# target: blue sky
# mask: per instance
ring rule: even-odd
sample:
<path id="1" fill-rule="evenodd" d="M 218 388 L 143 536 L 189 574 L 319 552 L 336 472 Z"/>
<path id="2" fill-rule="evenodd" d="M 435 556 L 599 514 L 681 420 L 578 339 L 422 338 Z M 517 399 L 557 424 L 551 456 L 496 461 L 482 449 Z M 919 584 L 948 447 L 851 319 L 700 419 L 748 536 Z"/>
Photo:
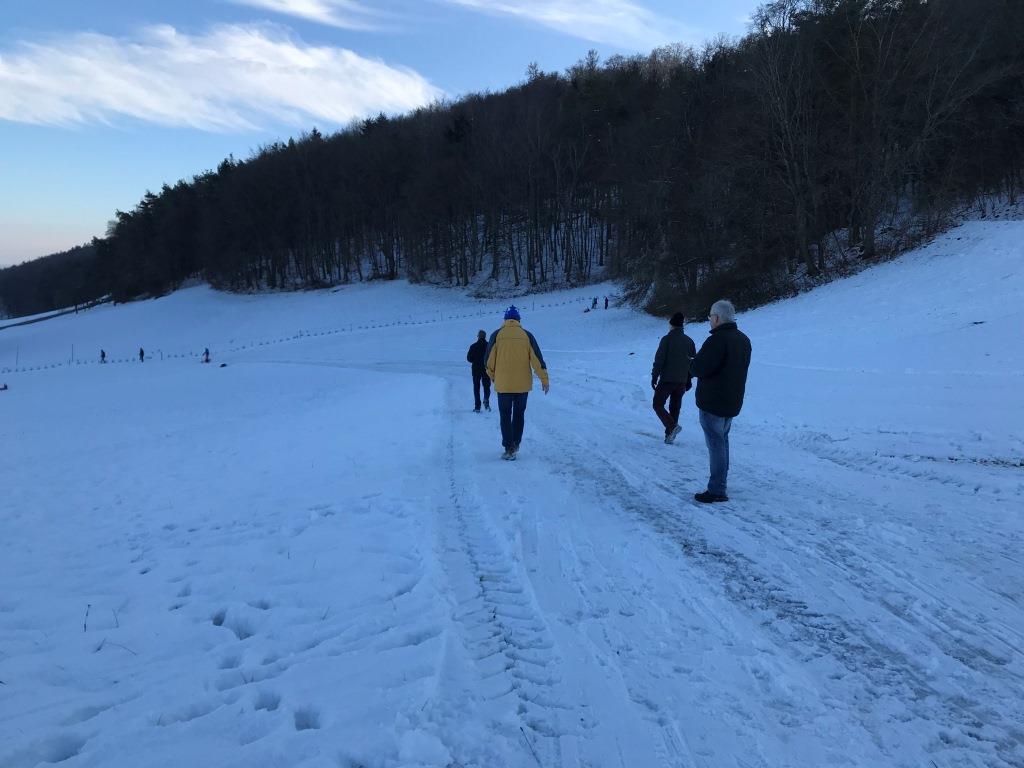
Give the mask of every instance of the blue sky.
<path id="1" fill-rule="evenodd" d="M 258 146 L 314 127 L 329 133 L 366 114 L 403 112 L 436 99 L 503 88 L 521 80 L 530 61 L 549 71 L 562 71 L 594 48 L 603 56 L 644 52 L 673 41 L 696 45 L 722 34 L 732 37 L 746 32 L 746 19 L 759 3 L 746 0 L 308 0 L 90 0 L 30 0 L 4 3 L 0 40 L 0 267 L 83 243 L 102 233 L 116 209 L 130 210 L 145 192 L 216 166 L 229 153 L 243 159 Z"/>

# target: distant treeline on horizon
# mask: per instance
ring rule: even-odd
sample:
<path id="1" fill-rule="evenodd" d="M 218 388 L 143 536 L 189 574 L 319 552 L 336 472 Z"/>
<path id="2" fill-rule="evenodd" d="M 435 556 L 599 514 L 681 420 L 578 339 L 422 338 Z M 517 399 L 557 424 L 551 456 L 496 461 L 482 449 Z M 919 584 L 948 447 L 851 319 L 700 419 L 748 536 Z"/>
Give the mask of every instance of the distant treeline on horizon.
<path id="1" fill-rule="evenodd" d="M 297 138 L 263 147 L 247 160 L 226 159 L 216 169 L 146 195 L 132 212 L 118 212 L 106 236 L 86 246 L 0 271 L 0 312 L 22 316 L 109 295 L 118 300 L 165 294 L 194 276 L 227 290 L 306 288 L 359 280 L 400 278 L 462 287 L 491 279 L 539 288 L 585 282 L 595 276 L 625 280 L 631 296 L 653 311 L 697 308 L 713 293 L 731 295 L 740 307 L 764 302 L 791 290 L 795 276 L 820 274 L 837 251 L 872 260 L 900 244 L 890 226 L 911 222 L 917 235 L 936 229 L 951 206 L 989 194 L 1015 195 L 1021 188 L 1024 126 L 1024 3 L 1005 0 L 780 0 L 760 7 L 746 38 L 709 43 L 699 50 L 678 46 L 601 62 L 594 52 L 560 75 L 530 67 L 525 81 L 501 93 L 472 95 L 396 117 L 378 116 L 326 137 L 315 129 Z"/>

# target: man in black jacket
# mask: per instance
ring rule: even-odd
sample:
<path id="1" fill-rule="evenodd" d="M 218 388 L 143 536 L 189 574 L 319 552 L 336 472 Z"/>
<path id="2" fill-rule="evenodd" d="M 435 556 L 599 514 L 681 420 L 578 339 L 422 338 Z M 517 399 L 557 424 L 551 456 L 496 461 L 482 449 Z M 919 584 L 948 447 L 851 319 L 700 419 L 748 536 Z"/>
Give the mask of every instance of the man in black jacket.
<path id="1" fill-rule="evenodd" d="M 729 463 L 729 434 L 732 419 L 739 414 L 743 401 L 748 368 L 751 356 L 751 344 L 749 338 L 738 330 L 735 320 L 735 310 L 730 301 L 718 300 L 712 307 L 708 317 L 711 327 L 710 335 L 690 364 L 690 373 L 698 378 L 696 403 L 700 412 L 700 422 L 704 432 L 710 460 L 710 477 L 706 491 L 695 494 L 695 499 L 703 503 L 729 501 L 726 494 Z"/>
<path id="2" fill-rule="evenodd" d="M 475 404 L 474 412 L 480 413 L 481 407 L 480 388 L 482 383 L 484 394 L 483 404 L 487 412 L 491 410 L 489 403 L 491 381 L 486 372 L 487 336 L 485 330 L 479 330 L 478 335 L 478 340 L 470 346 L 467 355 L 467 362 L 471 363 L 474 390 Z"/>
<path id="3" fill-rule="evenodd" d="M 653 363 L 651 385 L 654 390 L 653 409 L 665 427 L 665 444 L 672 444 L 681 429 L 678 424 L 683 394 L 691 388 L 690 361 L 696 353 L 695 344 L 683 331 L 684 317 L 681 313 L 676 313 L 670 320 L 671 329 L 661 340 Z M 670 407 L 666 413 L 665 406 L 667 399 Z"/>

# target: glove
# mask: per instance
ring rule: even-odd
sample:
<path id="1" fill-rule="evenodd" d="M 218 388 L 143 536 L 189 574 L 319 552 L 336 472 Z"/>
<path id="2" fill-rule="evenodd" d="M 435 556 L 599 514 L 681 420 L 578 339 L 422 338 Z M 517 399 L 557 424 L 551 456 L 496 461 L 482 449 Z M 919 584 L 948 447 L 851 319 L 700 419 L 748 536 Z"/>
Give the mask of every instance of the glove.
<path id="1" fill-rule="evenodd" d="M 657 389 L 658 383 L 658 378 L 656 377 L 652 377 L 651 382 L 652 389 Z"/>

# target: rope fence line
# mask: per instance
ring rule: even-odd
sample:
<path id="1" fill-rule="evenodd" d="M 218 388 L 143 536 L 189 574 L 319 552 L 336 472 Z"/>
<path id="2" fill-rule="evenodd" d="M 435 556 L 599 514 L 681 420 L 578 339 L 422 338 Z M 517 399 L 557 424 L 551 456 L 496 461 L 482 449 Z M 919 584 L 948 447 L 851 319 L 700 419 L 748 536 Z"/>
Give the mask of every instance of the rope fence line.
<path id="1" fill-rule="evenodd" d="M 301 339 L 404 326 L 418 326 L 495 315 L 494 309 L 471 312 L 459 312 L 447 313 L 439 309 L 436 318 L 417 320 L 412 319 L 373 323 L 350 323 L 344 326 L 308 331 L 302 328 L 292 335 L 249 341 L 237 345 L 233 339 L 228 342 L 230 346 L 217 350 L 221 354 L 238 352 L 295 341 Z M 29 366 L 10 366 L 0 367 L 0 374 L 29 372 L 89 365 L 107 365 L 139 362 L 137 356 L 112 358 L 108 356 L 102 364 L 99 359 L 81 360 L 75 357 L 72 344 L 72 356 L 69 360 Z M 165 352 L 159 348 L 146 355 L 146 362 L 163 362 L 169 360 L 198 359 L 202 357 L 202 352 Z M 531 311 L 592 302 L 592 296 L 553 302 L 531 302 Z"/>

